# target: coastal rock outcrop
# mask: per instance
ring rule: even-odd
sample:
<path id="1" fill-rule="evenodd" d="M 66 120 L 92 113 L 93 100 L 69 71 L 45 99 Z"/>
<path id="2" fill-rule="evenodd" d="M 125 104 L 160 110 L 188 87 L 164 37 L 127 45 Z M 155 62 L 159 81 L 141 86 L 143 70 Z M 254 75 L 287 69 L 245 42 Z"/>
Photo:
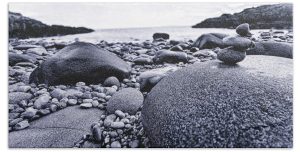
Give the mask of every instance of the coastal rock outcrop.
<path id="1" fill-rule="evenodd" d="M 251 29 L 266 29 L 275 28 L 279 29 L 288 28 L 292 28 L 293 26 L 293 4 L 291 3 L 283 3 L 279 4 L 269 5 L 264 5 L 256 7 L 244 9 L 242 12 L 231 14 L 224 14 L 219 17 L 211 18 L 205 20 L 191 27 L 196 28 L 234 28 L 241 24 L 246 22 L 250 24 Z"/>
<path id="2" fill-rule="evenodd" d="M 20 38 L 41 37 L 51 36 L 64 35 L 71 34 L 86 33 L 93 32 L 94 30 L 82 27 L 75 27 L 56 25 L 47 25 L 37 20 L 30 18 L 26 17 L 19 13 L 9 12 L 9 38 Z"/>

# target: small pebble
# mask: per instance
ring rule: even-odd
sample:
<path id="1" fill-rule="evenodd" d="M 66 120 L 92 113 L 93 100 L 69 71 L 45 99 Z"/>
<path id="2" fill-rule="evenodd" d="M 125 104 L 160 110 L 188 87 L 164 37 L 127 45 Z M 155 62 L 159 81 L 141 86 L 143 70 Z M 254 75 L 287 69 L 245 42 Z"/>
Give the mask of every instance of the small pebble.
<path id="1" fill-rule="evenodd" d="M 21 130 L 26 128 L 29 127 L 29 123 L 28 120 L 24 120 L 20 122 L 15 125 L 14 128 L 16 130 Z"/>
<path id="2" fill-rule="evenodd" d="M 91 108 L 92 107 L 92 103 L 83 103 L 79 105 L 81 106 L 79 107 L 84 108 Z"/>
<path id="3" fill-rule="evenodd" d="M 111 143 L 110 147 L 113 148 L 121 148 L 121 145 L 119 141 L 115 141 Z"/>
<path id="4" fill-rule="evenodd" d="M 125 114 L 120 110 L 116 110 L 115 112 L 115 116 L 116 115 L 121 118 L 124 118 L 125 116 Z"/>
<path id="5" fill-rule="evenodd" d="M 112 122 L 111 124 L 111 128 L 118 129 L 124 128 L 125 126 L 126 125 L 122 122 Z"/>
<path id="6" fill-rule="evenodd" d="M 77 100 L 75 99 L 69 99 L 67 103 L 69 103 L 67 104 L 72 106 L 77 104 Z"/>

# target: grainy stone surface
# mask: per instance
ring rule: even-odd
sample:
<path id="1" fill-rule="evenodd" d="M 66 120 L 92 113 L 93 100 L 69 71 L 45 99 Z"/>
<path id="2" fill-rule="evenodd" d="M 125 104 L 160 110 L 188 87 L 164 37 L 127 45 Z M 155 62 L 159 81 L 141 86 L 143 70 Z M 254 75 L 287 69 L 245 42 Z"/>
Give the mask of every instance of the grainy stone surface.
<path id="1" fill-rule="evenodd" d="M 142 113 L 142 119 L 145 130 L 153 147 L 257 147 L 292 147 L 293 143 L 293 123 L 292 119 L 293 83 L 293 60 L 284 58 L 265 56 L 248 56 L 245 60 L 233 66 L 227 65 L 217 61 L 212 61 L 196 64 L 177 71 L 160 81 L 150 92 L 144 102 Z"/>
<path id="2" fill-rule="evenodd" d="M 54 147 L 73 147 L 75 142 L 82 138 L 83 135 L 89 133 L 90 124 L 98 120 L 103 111 L 96 109 L 80 109 L 79 106 L 72 106 L 51 114 L 39 119 L 34 121 L 30 124 L 29 128 L 19 131 L 14 131 L 9 133 L 9 147 L 12 148 L 24 147 L 25 148 L 40 148 L 45 147 L 49 148 Z"/>

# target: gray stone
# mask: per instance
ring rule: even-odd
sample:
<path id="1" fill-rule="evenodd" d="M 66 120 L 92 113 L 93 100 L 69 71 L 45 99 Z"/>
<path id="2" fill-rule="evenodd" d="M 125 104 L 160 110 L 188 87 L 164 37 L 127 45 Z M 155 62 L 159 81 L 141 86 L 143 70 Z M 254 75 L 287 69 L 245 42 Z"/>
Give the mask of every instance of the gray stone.
<path id="1" fill-rule="evenodd" d="M 92 103 L 83 103 L 79 105 L 81 106 L 79 107 L 84 108 L 91 108 L 92 107 Z"/>
<path id="2" fill-rule="evenodd" d="M 13 128 L 16 130 L 21 130 L 26 128 L 29 127 L 29 123 L 28 120 L 24 120 L 22 121 L 17 123 Z"/>
<path id="3" fill-rule="evenodd" d="M 99 120 L 99 116 L 104 112 L 98 109 L 82 109 L 77 106 L 72 106 L 46 116 L 32 122 L 29 128 L 19 131 L 14 131 L 9 133 L 9 147 L 12 148 L 60 148 L 58 147 L 70 148 L 74 146 L 74 142 L 79 140 L 86 134 L 90 133 L 90 125 L 94 122 Z"/>
<path id="4" fill-rule="evenodd" d="M 217 61 L 210 61 L 203 63 L 195 64 L 177 71 L 160 81 L 150 92 L 144 102 L 142 112 L 142 119 L 143 125 L 152 147 L 211 147 L 209 148 L 234 147 L 256 148 L 263 147 L 293 147 L 293 60 L 279 57 L 261 56 L 248 56 L 245 60 L 237 65 L 226 65 Z"/>
<path id="5" fill-rule="evenodd" d="M 115 141 L 113 142 L 112 142 L 110 147 L 113 148 L 121 148 L 121 145 L 119 141 Z"/>
<path id="6" fill-rule="evenodd" d="M 32 94 L 28 93 L 20 92 L 10 92 L 8 96 L 9 100 L 9 103 L 14 104 L 18 104 L 20 101 L 25 100 L 27 101 L 28 100 L 32 98 L 33 97 Z"/>
<path id="7" fill-rule="evenodd" d="M 254 47 L 254 41 L 253 43 L 250 39 L 239 36 L 229 36 L 222 39 L 224 47 L 227 47 L 232 46 L 234 50 L 242 51 L 245 52 L 247 48 Z"/>
<path id="8" fill-rule="evenodd" d="M 102 130 L 100 126 L 99 125 L 95 125 L 92 129 L 92 133 L 94 138 L 97 142 L 101 142 L 103 140 L 102 135 Z"/>
<path id="9" fill-rule="evenodd" d="M 26 112 L 24 112 L 20 115 L 24 118 L 30 119 L 31 118 L 35 116 L 37 112 L 37 109 L 35 109 L 31 107 L 29 108 L 28 108 L 24 111 Z"/>
<path id="10" fill-rule="evenodd" d="M 199 50 L 194 53 L 193 52 L 193 56 L 198 57 L 204 57 L 204 58 L 208 57 L 212 57 L 214 60 L 217 56 L 217 54 L 210 49 L 201 49 L 203 50 Z"/>
<path id="11" fill-rule="evenodd" d="M 40 95 L 36 101 L 34 103 L 34 108 L 39 109 L 44 108 L 48 103 L 51 98 L 48 94 L 44 94 Z"/>
<path id="12" fill-rule="evenodd" d="M 29 86 L 20 86 L 15 90 L 18 92 L 27 92 L 32 88 Z"/>
<path id="13" fill-rule="evenodd" d="M 224 47 L 223 42 L 223 38 L 228 36 L 227 34 L 217 33 L 206 33 L 208 34 L 203 34 L 198 38 L 197 39 L 193 44 L 193 45 L 191 46 L 196 47 L 200 49 L 210 49 L 218 47 L 222 48 Z"/>
<path id="14" fill-rule="evenodd" d="M 282 42 L 275 42 L 269 41 L 267 42 L 256 42 L 254 48 L 250 48 L 247 52 L 246 51 L 247 55 L 263 55 L 276 56 L 288 58 L 293 58 L 293 45 L 288 43 Z"/>
<path id="15" fill-rule="evenodd" d="M 120 82 L 119 82 L 118 78 L 117 78 L 114 76 L 110 77 L 109 77 L 104 81 L 103 85 L 107 87 L 111 87 L 111 86 L 115 85 L 119 87 L 120 86 Z"/>
<path id="16" fill-rule="evenodd" d="M 134 59 L 133 62 L 137 65 L 144 65 L 153 64 L 153 59 L 152 58 L 144 57 L 138 57 Z"/>
<path id="17" fill-rule="evenodd" d="M 147 71 L 144 72 L 140 74 L 139 79 L 140 87 L 141 91 L 147 91 L 147 92 L 151 90 L 160 80 L 169 74 L 177 70 L 178 70 L 178 68 L 174 66 L 167 66 L 169 67 L 160 68 Z"/>
<path id="18" fill-rule="evenodd" d="M 153 59 L 153 61 L 156 63 L 164 63 L 162 62 L 170 63 L 187 62 L 188 62 L 188 57 L 186 53 L 184 52 L 179 52 L 166 50 L 162 50 L 157 52 L 156 53 Z"/>
<path id="19" fill-rule="evenodd" d="M 59 100 L 63 98 L 68 96 L 67 92 L 61 89 L 57 88 L 53 90 L 50 94 L 52 97 L 53 98 L 57 98 Z"/>
<path id="20" fill-rule="evenodd" d="M 131 88 L 124 88 L 113 95 L 109 100 L 107 104 L 107 109 L 108 113 L 115 113 L 116 110 L 120 110 L 126 113 L 133 114 L 135 114 L 140 107 L 142 106 L 144 98 L 142 93 L 139 90 Z"/>
<path id="21" fill-rule="evenodd" d="M 117 129 L 121 129 L 125 127 L 125 124 L 122 122 L 112 122 L 111 124 L 111 128 Z"/>
<path id="22" fill-rule="evenodd" d="M 107 78 L 111 76 L 115 76 L 119 79 L 124 79 L 130 75 L 131 67 L 125 62 L 117 56 L 109 52 L 99 48 L 99 47 L 90 43 L 76 42 L 65 47 L 54 55 L 45 61 L 37 68 L 31 73 L 30 78 L 30 83 L 44 83 L 49 85 L 66 84 L 74 84 L 80 81 L 88 83 L 96 83 L 103 82 Z"/>
<path id="23" fill-rule="evenodd" d="M 115 116 L 116 115 L 121 118 L 124 118 L 125 117 L 125 113 L 124 113 L 120 110 L 116 110 L 115 112 Z"/>
<path id="24" fill-rule="evenodd" d="M 169 39 L 170 38 L 169 34 L 165 33 L 154 33 L 152 37 L 153 37 L 154 40 L 159 39 Z"/>
<path id="25" fill-rule="evenodd" d="M 69 103 L 67 104 L 72 106 L 77 104 L 77 100 L 75 99 L 69 99 L 67 103 Z"/>
<path id="26" fill-rule="evenodd" d="M 9 65 L 12 66 L 18 63 L 23 62 L 28 62 L 32 63 L 36 62 L 36 59 L 30 56 L 22 54 L 10 53 L 9 54 Z"/>
<path id="27" fill-rule="evenodd" d="M 238 51 L 236 51 L 230 48 L 227 48 L 219 50 L 217 54 L 217 58 L 227 64 L 235 64 L 239 62 L 240 62 L 246 58 L 246 52 Z"/>
<path id="28" fill-rule="evenodd" d="M 40 56 L 48 54 L 47 50 L 43 47 L 38 47 L 34 48 L 30 48 L 25 51 L 26 54 L 29 53 L 35 54 Z"/>
<path id="29" fill-rule="evenodd" d="M 241 36 L 246 36 L 244 37 L 248 36 L 249 37 L 253 35 L 250 33 L 250 31 L 249 24 L 247 23 L 242 23 L 244 24 L 240 24 L 240 25 L 236 27 L 236 33 L 240 35 Z"/>
<path id="30" fill-rule="evenodd" d="M 13 49 L 20 50 L 26 50 L 32 48 L 37 48 L 41 46 L 35 45 L 25 44 L 21 44 L 13 47 L 15 48 Z"/>

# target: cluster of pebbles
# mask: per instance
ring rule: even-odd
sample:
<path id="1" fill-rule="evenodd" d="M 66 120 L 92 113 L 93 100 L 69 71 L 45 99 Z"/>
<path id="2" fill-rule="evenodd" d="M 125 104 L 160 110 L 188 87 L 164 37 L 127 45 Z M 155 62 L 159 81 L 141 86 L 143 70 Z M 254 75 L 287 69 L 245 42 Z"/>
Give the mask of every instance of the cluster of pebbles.
<path id="1" fill-rule="evenodd" d="M 223 49 L 204 49 L 200 50 L 196 47 L 192 47 L 193 41 L 191 40 L 185 41 L 167 40 L 168 36 L 162 33 L 160 34 L 164 36 L 156 35 L 153 41 L 133 42 L 111 42 L 101 41 L 96 45 L 107 51 L 114 53 L 125 61 L 130 64 L 132 69 L 130 77 L 119 81 L 116 77 L 109 77 L 101 84 L 92 84 L 88 85 L 83 82 L 78 82 L 74 85 L 62 85 L 48 86 L 44 84 L 29 84 L 29 76 L 32 71 L 48 58 L 52 56 L 62 48 L 73 42 L 66 42 L 62 43 L 48 42 L 42 39 L 40 41 L 18 40 L 10 40 L 9 45 L 10 60 L 9 73 L 9 131 L 21 130 L 30 126 L 30 122 L 69 106 L 80 105 L 81 108 L 98 108 L 104 111 L 103 115 L 99 116 L 99 121 L 95 122 L 91 125 L 91 133 L 86 135 L 78 141 L 75 141 L 74 147 L 149 147 L 149 141 L 145 134 L 141 121 L 141 108 L 132 114 L 125 111 L 117 110 L 112 113 L 107 112 L 107 104 L 114 94 L 125 88 L 133 88 L 141 91 L 145 98 L 149 90 L 143 88 L 145 83 L 141 83 L 142 76 L 147 75 L 142 73 L 174 66 L 180 68 L 198 62 L 203 62 L 216 59 L 217 58 L 225 62 L 234 60 L 234 63 L 241 61 L 245 58 L 245 50 L 252 44 L 250 40 L 244 37 L 239 33 L 242 36 L 228 38 L 224 40 L 230 47 Z M 154 72 L 149 81 L 156 84 L 165 74 Z M 234 41 L 238 41 L 239 45 L 235 45 Z M 224 54 L 230 54 L 230 55 L 224 58 Z M 232 59 L 233 54 L 236 54 L 235 59 Z M 155 52 L 162 51 L 159 55 Z M 14 58 L 15 57 L 22 60 L 20 61 Z"/>

